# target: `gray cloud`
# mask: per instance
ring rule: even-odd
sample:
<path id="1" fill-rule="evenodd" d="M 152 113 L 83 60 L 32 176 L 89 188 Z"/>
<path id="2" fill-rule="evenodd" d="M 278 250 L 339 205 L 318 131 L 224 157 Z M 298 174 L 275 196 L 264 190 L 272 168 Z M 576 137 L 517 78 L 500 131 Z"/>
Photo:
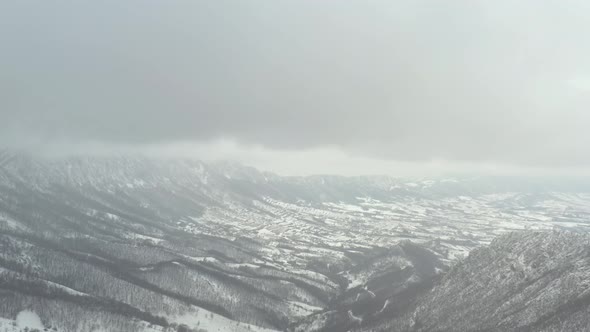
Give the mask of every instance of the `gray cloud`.
<path id="1" fill-rule="evenodd" d="M 57 1 L 17 1 L 0 3 L 2 50 L 0 80 L 0 137 L 8 146 L 24 141 L 93 141 L 109 144 L 148 144 L 225 139 L 280 150 L 300 150 L 333 145 L 351 154 L 401 161 L 440 160 L 557 167 L 590 165 L 590 155 L 587 151 L 590 91 L 590 41 L 589 5 L 583 1 L 379 1 L 214 1 L 105 1 L 83 2 Z"/>

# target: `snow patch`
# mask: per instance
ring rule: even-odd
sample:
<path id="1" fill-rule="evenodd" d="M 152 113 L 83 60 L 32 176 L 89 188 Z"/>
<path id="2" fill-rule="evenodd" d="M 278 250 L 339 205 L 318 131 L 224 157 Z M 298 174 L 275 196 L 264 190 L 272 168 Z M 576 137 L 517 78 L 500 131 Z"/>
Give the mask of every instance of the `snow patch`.
<path id="1" fill-rule="evenodd" d="M 274 330 L 268 329 L 253 325 L 232 320 L 200 308 L 192 312 L 181 315 L 171 316 L 166 317 L 167 320 L 174 323 L 187 325 L 190 328 L 199 330 L 200 329 L 211 332 L 246 332 L 250 331 L 259 332 L 277 332 Z"/>
<path id="2" fill-rule="evenodd" d="M 28 328 L 29 329 L 37 329 L 42 330 L 45 328 L 41 321 L 40 317 L 36 313 L 32 311 L 25 310 L 20 312 L 17 316 L 16 319 L 17 326 L 22 329 Z"/>

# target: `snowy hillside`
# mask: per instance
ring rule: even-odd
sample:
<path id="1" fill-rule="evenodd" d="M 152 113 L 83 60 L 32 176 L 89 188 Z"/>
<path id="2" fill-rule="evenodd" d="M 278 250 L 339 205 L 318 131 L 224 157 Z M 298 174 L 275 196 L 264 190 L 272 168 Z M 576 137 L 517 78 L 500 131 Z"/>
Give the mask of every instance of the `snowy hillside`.
<path id="1" fill-rule="evenodd" d="M 358 326 L 353 326 L 351 330 L 364 331 L 550 331 L 590 331 L 590 262 L 589 255 L 590 235 L 561 231 L 533 232 L 523 231 L 500 236 L 488 246 L 474 250 L 468 258 L 458 264 L 426 291 L 416 295 L 409 306 L 382 313 Z"/>

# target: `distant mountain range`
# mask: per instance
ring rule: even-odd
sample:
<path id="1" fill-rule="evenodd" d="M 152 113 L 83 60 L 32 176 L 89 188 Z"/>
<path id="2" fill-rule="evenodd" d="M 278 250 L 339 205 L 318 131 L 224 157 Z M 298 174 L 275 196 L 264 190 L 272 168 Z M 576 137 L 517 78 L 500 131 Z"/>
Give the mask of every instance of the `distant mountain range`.
<path id="1" fill-rule="evenodd" d="M 401 179 L 382 176 L 350 177 L 330 176 L 284 177 L 232 163 L 128 157 L 74 157 L 49 159 L 11 151 L 0 152 L 0 331 L 45 328 L 58 331 L 519 331 L 584 331 L 588 314 L 587 286 L 589 282 L 588 230 L 590 225 L 590 183 L 585 179 L 555 179 L 500 177 Z"/>

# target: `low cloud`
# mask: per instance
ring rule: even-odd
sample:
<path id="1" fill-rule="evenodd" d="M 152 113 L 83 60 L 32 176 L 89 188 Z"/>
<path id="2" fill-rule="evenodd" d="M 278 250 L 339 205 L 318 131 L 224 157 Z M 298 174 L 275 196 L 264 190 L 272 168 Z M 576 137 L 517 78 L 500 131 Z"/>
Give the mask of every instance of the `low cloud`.
<path id="1" fill-rule="evenodd" d="M 586 19 L 590 6 L 584 1 L 455 1 L 269 1 L 235 1 L 144 1 L 75 3 L 64 1 L 34 3 L 23 1 L 0 4 L 0 39 L 4 42 L 0 78 L 0 138 L 6 146 L 42 145 L 48 142 L 95 142 L 110 146 L 138 146 L 198 144 L 221 140 L 276 152 L 294 154 L 329 148 L 351 158 L 429 164 L 441 161 L 452 164 L 479 165 L 500 164 L 512 167 L 581 168 L 590 166 L 590 156 L 587 152 L 590 94 L 590 24 Z"/>

